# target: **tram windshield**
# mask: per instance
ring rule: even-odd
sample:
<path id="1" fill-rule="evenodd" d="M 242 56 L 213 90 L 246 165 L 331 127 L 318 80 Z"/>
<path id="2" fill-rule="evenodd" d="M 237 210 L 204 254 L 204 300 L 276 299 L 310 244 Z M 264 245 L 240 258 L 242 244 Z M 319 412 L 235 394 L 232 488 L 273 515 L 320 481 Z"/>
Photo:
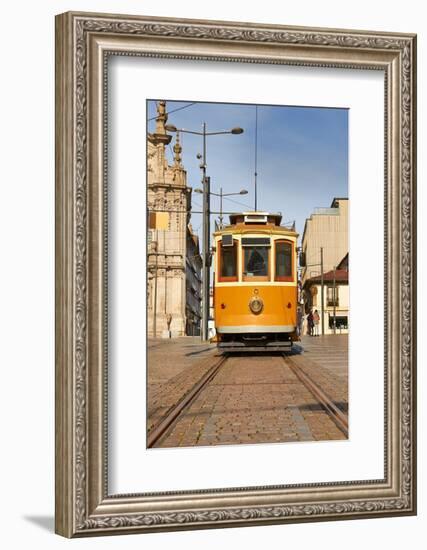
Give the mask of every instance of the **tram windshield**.
<path id="1" fill-rule="evenodd" d="M 268 277 L 268 253 L 269 247 L 259 246 L 249 246 L 244 248 L 244 270 L 243 274 L 245 279 L 256 278 L 261 277 L 267 279 Z"/>

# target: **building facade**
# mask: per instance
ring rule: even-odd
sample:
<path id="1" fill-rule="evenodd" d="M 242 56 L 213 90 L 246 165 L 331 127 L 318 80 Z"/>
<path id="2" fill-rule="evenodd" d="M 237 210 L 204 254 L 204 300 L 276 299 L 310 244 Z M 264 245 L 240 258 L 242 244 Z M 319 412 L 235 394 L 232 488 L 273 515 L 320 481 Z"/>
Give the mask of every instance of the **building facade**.
<path id="1" fill-rule="evenodd" d="M 324 334 L 341 334 L 348 333 L 349 329 L 349 282 L 348 253 L 338 265 L 335 269 L 328 271 L 323 274 L 324 299 Z M 307 279 L 304 286 L 305 304 L 305 308 L 306 312 L 316 310 L 321 314 L 321 275 Z"/>
<path id="2" fill-rule="evenodd" d="M 321 260 L 323 255 L 323 325 L 325 334 L 348 332 L 349 322 L 349 310 L 348 217 L 348 198 L 334 198 L 329 208 L 317 208 L 306 221 L 302 238 L 301 249 L 303 260 L 303 266 L 301 272 L 301 296 L 304 303 L 304 313 L 306 314 L 317 309 L 322 321 L 322 267 Z"/>
<path id="3" fill-rule="evenodd" d="M 191 205 L 191 188 L 187 186 L 187 174 L 182 164 L 181 155 L 182 151 L 178 133 L 173 147 L 174 157 L 172 166 L 167 162 L 166 149 L 172 139 L 165 127 L 168 118 L 165 101 L 159 101 L 157 107 L 156 127 L 155 132 L 147 134 L 147 199 L 148 221 L 147 265 L 147 282 L 148 336 L 154 337 L 182 336 L 186 334 L 197 334 L 200 328 L 201 264 L 198 239 L 193 233 L 189 224 Z"/>
<path id="4" fill-rule="evenodd" d="M 302 252 L 305 259 L 305 267 L 302 268 L 301 278 L 303 287 L 306 280 L 320 273 L 321 249 L 323 247 L 323 271 L 326 272 L 335 268 L 345 256 L 348 252 L 348 198 L 334 198 L 329 208 L 319 208 L 315 209 L 312 215 L 306 220 L 301 243 Z"/>

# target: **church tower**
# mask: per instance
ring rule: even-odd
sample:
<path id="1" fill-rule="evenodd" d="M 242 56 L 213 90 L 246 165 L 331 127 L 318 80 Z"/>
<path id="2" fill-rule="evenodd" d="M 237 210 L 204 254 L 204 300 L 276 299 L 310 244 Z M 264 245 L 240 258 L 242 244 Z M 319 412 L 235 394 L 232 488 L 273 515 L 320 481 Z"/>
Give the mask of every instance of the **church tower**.
<path id="1" fill-rule="evenodd" d="M 191 190 L 187 185 L 187 174 L 183 166 L 181 156 L 182 150 L 178 132 L 173 149 L 173 165 L 167 163 L 166 148 L 171 142 L 172 136 L 168 134 L 165 127 L 168 119 L 165 100 L 157 103 L 157 114 L 155 132 L 147 135 L 147 203 L 149 224 L 147 269 L 148 283 L 147 305 L 148 309 L 148 336 L 181 336 L 186 334 L 186 281 L 188 268 L 187 263 L 187 235 L 189 228 L 191 201 Z"/>

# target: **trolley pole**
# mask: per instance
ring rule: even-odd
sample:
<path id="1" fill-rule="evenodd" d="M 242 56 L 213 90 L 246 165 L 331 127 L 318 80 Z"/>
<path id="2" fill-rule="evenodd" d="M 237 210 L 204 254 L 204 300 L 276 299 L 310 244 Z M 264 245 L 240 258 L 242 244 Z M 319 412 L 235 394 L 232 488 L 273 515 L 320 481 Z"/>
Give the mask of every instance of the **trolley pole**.
<path id="1" fill-rule="evenodd" d="M 320 250 L 320 254 L 321 276 L 321 325 L 322 337 L 325 333 L 324 322 L 324 277 L 323 256 L 323 247 L 321 247 Z"/>
<path id="2" fill-rule="evenodd" d="M 223 226 L 223 191 L 221 186 L 220 189 L 220 194 L 219 192 L 220 200 L 220 214 L 219 216 L 220 226 L 221 230 Z"/>
<path id="3" fill-rule="evenodd" d="M 219 222 L 219 228 L 223 228 L 224 224 L 223 223 L 223 198 L 226 197 L 238 195 L 244 195 L 249 193 L 246 189 L 243 189 L 238 192 L 224 193 L 222 187 L 220 187 L 220 192 L 218 193 L 213 192 L 209 190 L 209 194 L 220 198 Z M 196 192 L 204 192 L 198 189 L 193 190 Z"/>

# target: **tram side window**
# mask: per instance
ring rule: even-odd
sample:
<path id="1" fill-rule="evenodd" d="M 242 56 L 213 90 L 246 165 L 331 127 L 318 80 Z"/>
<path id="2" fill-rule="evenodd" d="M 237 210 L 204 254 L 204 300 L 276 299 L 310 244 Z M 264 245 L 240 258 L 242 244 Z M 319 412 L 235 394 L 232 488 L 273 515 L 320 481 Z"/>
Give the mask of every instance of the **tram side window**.
<path id="1" fill-rule="evenodd" d="M 292 280 L 292 243 L 280 241 L 276 243 L 276 280 L 288 281 Z"/>
<path id="2" fill-rule="evenodd" d="M 235 242 L 232 246 L 220 246 L 221 251 L 220 264 L 220 280 L 237 280 L 237 246 Z"/>
<path id="3" fill-rule="evenodd" d="M 268 247 L 260 246 L 248 246 L 244 248 L 244 279 L 247 280 L 253 278 L 265 278 L 267 281 L 268 275 Z"/>

